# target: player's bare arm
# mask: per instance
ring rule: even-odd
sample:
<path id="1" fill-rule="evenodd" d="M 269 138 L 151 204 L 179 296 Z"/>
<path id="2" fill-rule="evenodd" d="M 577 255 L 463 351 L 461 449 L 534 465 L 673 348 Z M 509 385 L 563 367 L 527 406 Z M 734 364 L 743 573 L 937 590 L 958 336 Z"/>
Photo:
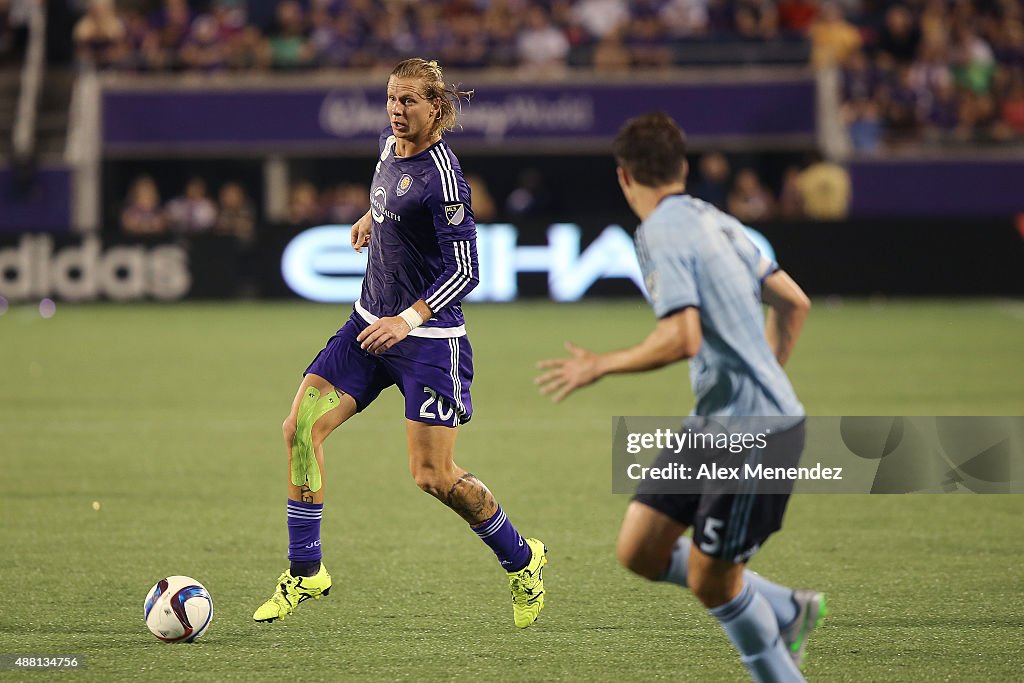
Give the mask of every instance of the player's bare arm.
<path id="1" fill-rule="evenodd" d="M 372 219 L 370 209 L 365 214 L 352 225 L 350 243 L 355 251 L 362 253 L 362 248 L 369 246 L 372 229 Z"/>
<path id="2" fill-rule="evenodd" d="M 402 315 L 397 316 L 383 317 L 368 326 L 357 336 L 357 340 L 363 349 L 372 353 L 383 353 L 407 337 L 416 326 Z M 428 320 L 433 316 L 433 312 L 421 298 L 415 302 L 410 308 L 418 314 L 421 322 Z"/>
<path id="3" fill-rule="evenodd" d="M 799 286 L 785 271 L 779 270 L 767 277 L 762 288 L 762 299 L 769 307 L 767 314 L 765 331 L 769 345 L 779 364 L 784 366 L 795 346 L 811 306 L 810 300 Z"/>
<path id="4" fill-rule="evenodd" d="M 632 347 L 602 354 L 597 354 L 567 342 L 566 348 L 571 354 L 571 358 L 551 359 L 538 362 L 538 368 L 549 369 L 534 380 L 544 395 L 551 395 L 554 402 L 560 402 L 575 390 L 589 385 L 608 374 L 630 373 L 650 371 L 695 356 L 699 350 L 702 338 L 698 308 L 688 307 L 660 319 L 654 329 L 643 341 Z"/>

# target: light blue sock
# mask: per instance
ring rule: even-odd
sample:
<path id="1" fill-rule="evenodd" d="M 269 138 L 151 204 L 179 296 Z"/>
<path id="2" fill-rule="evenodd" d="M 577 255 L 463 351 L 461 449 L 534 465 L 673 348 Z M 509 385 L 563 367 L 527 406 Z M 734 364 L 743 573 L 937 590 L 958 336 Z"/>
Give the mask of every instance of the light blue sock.
<path id="1" fill-rule="evenodd" d="M 780 629 L 790 625 L 797 615 L 797 607 L 793 599 L 793 590 L 787 587 L 772 582 L 747 568 L 744 572 L 744 580 L 749 583 L 766 599 L 775 615 Z M 687 587 L 688 559 L 692 543 L 691 538 L 687 536 L 681 536 L 677 541 L 674 547 L 669 567 L 665 575 L 659 579 L 683 587 Z"/>
<path id="2" fill-rule="evenodd" d="M 777 622 L 769 603 L 746 580 L 739 594 L 728 603 L 708 610 L 721 624 L 741 656 L 741 660 L 756 683 L 798 683 L 804 680 L 782 642 Z"/>

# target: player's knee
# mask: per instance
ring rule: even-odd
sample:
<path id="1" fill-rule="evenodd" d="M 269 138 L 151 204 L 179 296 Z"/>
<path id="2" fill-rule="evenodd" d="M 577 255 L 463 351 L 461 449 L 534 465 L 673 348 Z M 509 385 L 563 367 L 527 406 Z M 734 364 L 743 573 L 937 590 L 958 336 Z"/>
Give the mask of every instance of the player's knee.
<path id="1" fill-rule="evenodd" d="M 664 572 L 664 567 L 658 567 L 657 563 L 648 551 L 641 545 L 620 537 L 616 551 L 618 561 L 626 569 L 642 577 L 652 580 L 658 579 Z"/>
<path id="2" fill-rule="evenodd" d="M 289 415 L 282 424 L 282 431 L 285 443 L 290 445 L 293 442 L 294 436 L 297 430 L 297 423 L 296 419 L 293 415 Z"/>
<path id="3" fill-rule="evenodd" d="M 446 473 L 436 468 L 427 466 L 418 466 L 413 468 L 411 472 L 416 485 L 423 491 L 443 501 L 451 485 L 450 478 Z"/>

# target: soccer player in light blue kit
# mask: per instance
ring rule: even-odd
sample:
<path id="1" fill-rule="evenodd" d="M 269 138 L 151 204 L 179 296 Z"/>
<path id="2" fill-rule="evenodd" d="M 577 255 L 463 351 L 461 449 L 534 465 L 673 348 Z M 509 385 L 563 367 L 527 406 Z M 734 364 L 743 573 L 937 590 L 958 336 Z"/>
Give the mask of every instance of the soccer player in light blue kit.
<path id="1" fill-rule="evenodd" d="M 290 568 L 279 577 L 272 596 L 254 612 L 255 621 L 270 622 L 288 617 L 301 602 L 328 595 L 333 581 L 321 561 L 320 525 L 324 498 L 324 440 L 340 425 L 366 407 L 384 390 L 395 384 L 404 396 L 410 471 L 417 485 L 460 515 L 496 556 L 507 575 L 513 600 L 514 625 L 522 629 L 534 623 L 544 605 L 543 567 L 547 561 L 544 543 L 521 536 L 482 481 L 453 462 L 458 427 L 471 419 L 472 354 L 460 301 L 479 283 L 475 227 L 469 190 L 458 161 L 442 135 L 455 127 L 459 97 L 470 94 L 447 89 L 437 63 L 411 58 L 396 65 L 387 84 L 387 106 L 390 124 L 381 135 L 368 212 L 352 227 L 352 246 L 358 251 L 369 247 L 368 265 L 361 292 L 349 319 L 307 368 L 283 428 L 290 469 L 287 508 Z"/>
<path id="2" fill-rule="evenodd" d="M 642 222 L 635 236 L 636 249 L 658 324 L 645 340 L 631 348 L 598 354 L 567 343 L 571 357 L 542 361 L 537 383 L 557 401 L 609 374 L 649 371 L 689 358 L 696 416 L 731 418 L 753 416 L 766 419 L 779 430 L 767 437 L 767 445 L 753 456 L 796 465 L 804 444 L 804 410 L 782 368 L 793 350 L 811 304 L 801 289 L 778 265 L 762 257 L 738 220 L 685 193 L 686 167 L 684 134 L 669 116 L 654 112 L 626 122 L 613 144 L 619 183 L 630 206 Z M 738 493 L 712 484 L 696 493 L 671 492 L 668 487 L 643 481 L 628 508 L 618 540 L 618 558 L 624 566 L 643 577 L 688 587 L 724 628 L 755 681 L 802 681 L 801 666 L 809 633 L 827 613 L 824 596 L 816 591 L 788 589 L 745 568 L 748 560 L 780 525 L 792 485 L 782 493 Z M 659 456 L 655 468 L 682 459 L 710 461 L 717 453 L 692 449 L 680 456 L 667 449 Z M 760 303 L 769 305 L 766 319 Z M 683 535 L 692 526 L 693 539 Z"/>

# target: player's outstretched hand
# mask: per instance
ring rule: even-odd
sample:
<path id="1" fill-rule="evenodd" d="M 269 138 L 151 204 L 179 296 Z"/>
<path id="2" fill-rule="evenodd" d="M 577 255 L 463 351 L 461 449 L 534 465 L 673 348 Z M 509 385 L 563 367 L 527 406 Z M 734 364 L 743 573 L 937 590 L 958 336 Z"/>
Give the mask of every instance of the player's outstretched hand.
<path id="1" fill-rule="evenodd" d="M 369 246 L 372 229 L 372 219 L 371 214 L 368 210 L 364 215 L 353 224 L 351 231 L 351 245 L 357 252 L 361 253 L 363 247 Z"/>
<path id="2" fill-rule="evenodd" d="M 597 366 L 597 356 L 592 352 L 577 346 L 571 342 L 565 342 L 565 348 L 571 354 L 571 358 L 550 359 L 541 361 L 536 365 L 540 369 L 549 369 L 534 379 L 542 394 L 552 396 L 552 400 L 557 403 L 561 401 L 574 391 L 594 382 L 602 376 Z"/>
<path id="3" fill-rule="evenodd" d="M 380 354 L 386 351 L 404 339 L 411 331 L 408 323 L 399 316 L 380 318 L 363 330 L 357 337 L 362 349 L 372 353 Z"/>

